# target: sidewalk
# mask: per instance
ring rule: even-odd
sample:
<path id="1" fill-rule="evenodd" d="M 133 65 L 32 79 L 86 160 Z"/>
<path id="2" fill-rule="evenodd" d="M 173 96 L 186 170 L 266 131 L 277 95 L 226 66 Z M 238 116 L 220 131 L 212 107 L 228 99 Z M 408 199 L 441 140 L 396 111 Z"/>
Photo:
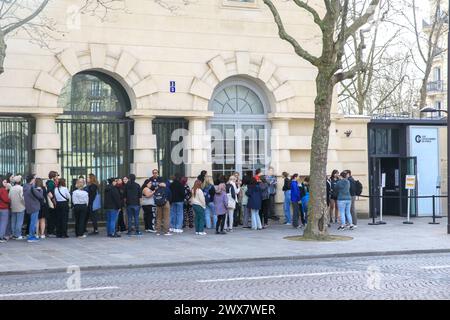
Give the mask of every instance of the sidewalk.
<path id="1" fill-rule="evenodd" d="M 58 239 L 52 238 L 43 240 L 38 243 L 28 243 L 24 241 L 11 241 L 0 245 L 0 274 L 12 274 L 29 272 L 66 270 L 69 265 L 76 265 L 86 269 L 91 269 L 195 263 L 207 263 L 213 261 L 229 261 L 271 258 L 304 258 L 349 255 L 373 255 L 385 253 L 397 253 L 411 251 L 450 251 L 450 235 L 446 234 L 447 218 L 439 219 L 440 225 L 430 225 L 431 218 L 416 218 L 413 225 L 403 225 L 404 218 L 386 217 L 387 225 L 368 226 L 369 220 L 359 220 L 358 229 L 351 231 L 336 231 L 337 226 L 333 225 L 330 233 L 350 236 L 354 238 L 350 241 L 328 242 L 309 242 L 285 240 L 284 237 L 299 235 L 301 231 L 285 225 L 273 225 L 263 231 L 254 231 L 239 227 L 232 233 L 225 235 L 215 235 L 212 231 L 206 236 L 196 236 L 193 230 L 169 237 L 146 233 L 141 237 L 132 236 L 115 239 L 108 238 L 102 235 L 89 237 L 81 240 L 74 237 L 67 239 Z"/>

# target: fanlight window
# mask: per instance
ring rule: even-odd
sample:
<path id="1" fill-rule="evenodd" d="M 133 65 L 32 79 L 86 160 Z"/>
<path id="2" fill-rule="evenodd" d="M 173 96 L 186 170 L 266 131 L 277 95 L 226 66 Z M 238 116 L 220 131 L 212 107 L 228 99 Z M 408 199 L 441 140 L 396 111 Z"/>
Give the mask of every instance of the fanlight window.
<path id="1" fill-rule="evenodd" d="M 264 108 L 262 103 L 259 97 L 249 88 L 245 86 L 239 85 L 234 85 L 226 88 L 219 92 L 215 97 L 213 103 L 213 110 L 216 114 L 231 115 L 235 114 L 254 115 L 260 115 L 264 114 Z"/>

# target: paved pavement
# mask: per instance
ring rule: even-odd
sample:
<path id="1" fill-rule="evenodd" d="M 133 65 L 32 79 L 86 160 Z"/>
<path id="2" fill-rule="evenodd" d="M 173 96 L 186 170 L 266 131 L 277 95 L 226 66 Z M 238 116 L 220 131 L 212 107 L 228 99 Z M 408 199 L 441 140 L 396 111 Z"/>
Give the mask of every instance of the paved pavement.
<path id="1" fill-rule="evenodd" d="M 450 299 L 450 256 L 446 254 L 422 254 L 412 255 L 345 258 L 322 258 L 292 261 L 258 261 L 234 263 L 223 263 L 165 267 L 128 268 L 112 270 L 83 271 L 79 274 L 51 273 L 12 275 L 1 276 L 1 285 L 0 300 L 17 299 L 40 299 L 44 300 L 63 299 L 81 299 L 85 300 L 104 299 L 118 299 L 133 300 L 137 299 L 188 300 L 238 300 L 253 300 L 324 299 L 329 300 L 368 299 Z M 217 301 L 216 313 L 221 309 Z"/>
<path id="2" fill-rule="evenodd" d="M 124 237 L 116 239 L 108 238 L 102 235 L 79 239 L 72 237 L 68 239 L 47 239 L 34 244 L 23 241 L 11 241 L 0 245 L 0 274 L 6 274 L 52 270 L 65 270 L 68 266 L 77 265 L 84 270 L 97 268 L 166 265 L 192 263 L 208 263 L 238 260 L 274 258 L 308 258 L 326 255 L 334 256 L 338 255 L 379 254 L 388 252 L 395 253 L 406 251 L 421 251 L 450 252 L 450 237 L 446 232 L 446 218 L 440 220 L 441 225 L 429 225 L 430 218 L 415 219 L 413 225 L 403 225 L 403 219 L 387 217 L 388 225 L 368 226 L 368 220 L 360 220 L 358 229 L 351 231 L 337 231 L 334 224 L 330 233 L 348 235 L 354 238 L 350 241 L 328 242 L 302 242 L 286 240 L 286 236 L 300 235 L 300 231 L 284 225 L 272 225 L 266 230 L 254 231 L 237 227 L 233 233 L 225 235 L 216 235 L 212 233 L 205 236 L 196 236 L 193 230 L 168 237 L 145 234 L 141 237 Z"/>

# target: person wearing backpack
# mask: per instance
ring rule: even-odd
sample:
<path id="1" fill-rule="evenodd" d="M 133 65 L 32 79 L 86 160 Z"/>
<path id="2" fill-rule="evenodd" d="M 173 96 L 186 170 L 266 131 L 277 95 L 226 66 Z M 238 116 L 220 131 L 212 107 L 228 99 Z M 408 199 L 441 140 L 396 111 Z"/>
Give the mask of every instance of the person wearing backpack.
<path id="1" fill-rule="evenodd" d="M 361 195 L 362 191 L 362 185 L 360 181 L 356 181 L 352 176 L 352 174 L 351 170 L 346 170 L 350 184 L 351 203 L 351 207 L 350 212 L 351 210 L 352 221 L 355 229 L 357 225 L 357 214 L 355 206 L 355 203 L 357 196 Z"/>
<path id="2" fill-rule="evenodd" d="M 171 208 L 170 207 L 171 194 L 169 189 L 167 188 L 165 182 L 160 182 L 153 196 L 155 202 L 156 208 L 156 235 L 160 236 L 162 232 L 166 236 L 171 236 L 172 234 L 170 231 L 170 222 L 171 218 L 170 213 Z"/>
<path id="3" fill-rule="evenodd" d="M 211 181 L 209 177 L 205 177 L 205 181 L 202 184 L 202 188 L 204 195 L 206 204 L 205 213 L 205 220 L 206 228 L 208 229 L 215 228 L 215 227 L 217 220 L 217 216 L 213 213 L 215 213 L 214 206 L 214 202 L 215 188 Z M 213 219 L 213 225 L 211 220 L 211 219 Z"/>
<path id="4" fill-rule="evenodd" d="M 26 183 L 23 188 L 25 205 L 27 214 L 30 215 L 30 220 L 28 236 L 27 242 L 36 242 L 40 240 L 36 236 L 36 229 L 38 220 L 39 212 L 41 208 L 41 203 L 44 199 L 43 194 L 41 190 L 37 190 L 35 186 L 35 182 L 36 180 L 35 175 L 31 175 L 26 178 Z"/>

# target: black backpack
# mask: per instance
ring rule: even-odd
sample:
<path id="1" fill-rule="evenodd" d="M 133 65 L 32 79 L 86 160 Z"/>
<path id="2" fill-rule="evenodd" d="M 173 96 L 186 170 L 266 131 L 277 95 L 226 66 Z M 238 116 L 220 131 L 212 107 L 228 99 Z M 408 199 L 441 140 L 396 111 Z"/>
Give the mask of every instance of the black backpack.
<path id="1" fill-rule="evenodd" d="M 356 196 L 360 196 L 361 195 L 363 191 L 363 187 L 362 183 L 358 180 L 354 182 L 354 188 L 355 194 Z"/>
<path id="2" fill-rule="evenodd" d="M 163 188 L 158 188 L 154 194 L 153 196 L 155 203 L 156 206 L 161 207 L 165 206 L 167 202 L 167 194 L 165 189 Z"/>

